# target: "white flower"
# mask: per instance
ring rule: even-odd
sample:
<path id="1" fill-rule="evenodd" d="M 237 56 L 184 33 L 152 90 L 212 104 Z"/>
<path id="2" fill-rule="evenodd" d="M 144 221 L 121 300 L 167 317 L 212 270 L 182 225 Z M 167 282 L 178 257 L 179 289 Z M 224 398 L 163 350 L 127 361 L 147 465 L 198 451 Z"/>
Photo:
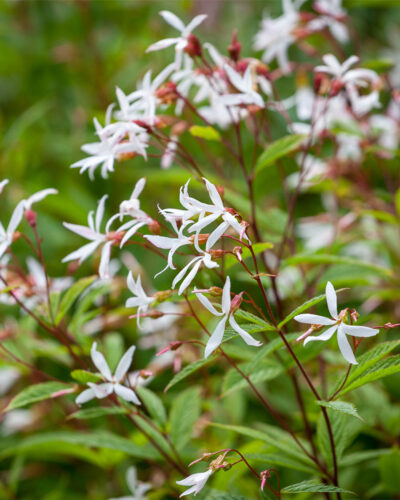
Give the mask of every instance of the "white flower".
<path id="1" fill-rule="evenodd" d="M 6 230 L 0 221 L 0 258 L 2 257 L 7 249 L 12 243 L 14 234 L 23 217 L 24 210 L 25 204 L 25 200 L 21 200 L 18 204 L 14 210 L 9 222 L 7 229 Z"/>
<path id="2" fill-rule="evenodd" d="M 342 7 L 342 0 L 317 0 L 312 7 L 321 15 L 307 24 L 307 28 L 313 31 L 318 31 L 328 27 L 332 34 L 340 43 L 346 43 L 349 39 L 348 29 L 344 23 L 344 19 L 347 13 Z"/>
<path id="3" fill-rule="evenodd" d="M 95 219 L 92 210 L 88 216 L 88 227 L 64 222 L 63 224 L 66 228 L 91 241 L 87 244 L 63 258 L 62 262 L 67 262 L 79 259 L 79 263 L 83 262 L 88 257 L 102 244 L 104 243 L 101 254 L 101 258 L 99 268 L 99 275 L 101 279 L 105 279 L 109 276 L 109 272 L 108 268 L 110 259 L 111 247 L 113 243 L 113 239 L 107 240 L 107 233 L 109 232 L 109 228 L 115 217 L 115 216 L 110 219 L 106 225 L 105 234 L 101 233 L 100 228 L 104 213 L 105 202 L 109 195 L 104 195 L 98 203 Z"/>
<path id="4" fill-rule="evenodd" d="M 0 181 L 0 194 L 1 194 L 4 188 L 9 182 L 9 180 L 7 179 L 2 180 L 4 181 Z"/>
<path id="5" fill-rule="evenodd" d="M 299 13 L 299 9 L 305 0 L 295 0 L 292 4 L 292 0 L 283 0 L 283 14 L 279 17 L 275 19 L 268 17 L 263 19 L 261 25 L 261 29 L 256 35 L 254 39 L 254 50 L 264 50 L 262 58 L 267 64 L 276 57 L 278 64 L 282 71 L 288 72 L 290 68 L 287 51 L 289 47 L 296 39 L 294 31 L 298 25 L 300 18 Z"/>
<path id="6" fill-rule="evenodd" d="M 124 400 L 139 405 L 141 404 L 134 391 L 120 383 L 126 375 L 131 363 L 136 347 L 132 346 L 128 349 L 122 357 L 118 365 L 114 375 L 112 375 L 109 367 L 103 355 L 97 351 L 97 342 L 94 342 L 91 349 L 91 357 L 94 364 L 104 378 L 106 382 L 98 385 L 90 382 L 87 384 L 90 388 L 82 392 L 76 399 L 76 404 L 80 405 L 94 398 L 102 399 L 114 392 Z"/>
<path id="7" fill-rule="evenodd" d="M 329 281 L 326 286 L 326 298 L 329 311 L 332 318 L 311 314 L 301 314 L 294 317 L 295 320 L 301 323 L 315 325 L 330 326 L 327 330 L 317 337 L 308 335 L 304 342 L 304 345 L 311 341 L 319 340 L 322 341 L 329 340 L 337 331 L 338 346 L 344 358 L 351 364 L 358 364 L 356 360 L 352 349 L 346 336 L 347 335 L 358 337 L 370 337 L 379 333 L 379 330 L 364 326 L 348 325 L 344 323 L 347 311 L 345 309 L 338 315 L 337 308 L 337 296 L 334 287 Z"/>
<path id="8" fill-rule="evenodd" d="M 152 71 L 150 70 L 144 75 L 143 80 L 137 85 L 137 90 L 126 96 L 121 89 L 117 88 L 116 94 L 121 108 L 121 111 L 115 113 L 116 118 L 122 120 L 130 121 L 136 119 L 140 119 L 152 126 L 155 120 L 157 105 L 159 101 L 156 92 L 174 69 L 174 65 L 170 64 L 151 81 Z"/>
<path id="9" fill-rule="evenodd" d="M 25 202 L 25 210 L 30 210 L 33 204 L 38 202 L 42 200 L 49 195 L 54 194 L 59 194 L 57 190 L 53 188 L 49 188 L 37 192 L 29 197 L 28 199 L 24 200 Z"/>
<path id="10" fill-rule="evenodd" d="M 161 161 L 161 168 L 164 169 L 168 169 L 172 164 L 175 158 L 176 152 L 178 145 L 178 136 L 176 135 L 171 135 L 170 139 L 162 156 Z"/>
<path id="11" fill-rule="evenodd" d="M 181 36 L 176 38 L 169 38 L 161 40 L 151 45 L 146 52 L 155 51 L 160 50 L 175 45 L 175 50 L 176 54 L 175 59 L 175 69 L 180 69 L 184 50 L 188 43 L 188 39 L 192 31 L 206 19 L 207 15 L 197 15 L 186 27 L 183 23 L 176 15 L 169 11 L 161 11 L 160 14 L 165 21 L 181 33 Z"/>
<path id="12" fill-rule="evenodd" d="M 240 237 L 243 231 L 243 227 L 232 214 L 227 211 L 224 206 L 221 197 L 216 188 L 211 182 L 204 178 L 209 195 L 212 202 L 212 205 L 201 202 L 191 197 L 187 197 L 186 201 L 191 203 L 196 208 L 201 211 L 197 222 L 190 226 L 189 233 L 196 232 L 196 242 L 198 242 L 198 238 L 200 231 L 210 224 L 216 221 L 220 216 L 223 220 L 219 226 L 211 233 L 207 240 L 206 247 L 207 252 L 221 237 L 228 229 L 230 227 L 234 229 Z M 248 239 L 246 235 L 242 236 L 247 240 Z M 206 212 L 210 215 L 205 216 Z"/>
<path id="13" fill-rule="evenodd" d="M 216 262 L 212 261 L 211 255 L 206 252 L 201 252 L 202 254 L 193 258 L 176 276 L 173 281 L 172 285 L 173 289 L 183 278 L 183 280 L 178 290 L 178 294 L 181 295 L 186 288 L 188 287 L 195 277 L 199 270 L 202 264 L 209 269 L 214 268 L 219 266 Z M 188 273 L 186 277 L 184 279 L 185 273 Z M 192 268 L 189 272 L 190 266 Z"/>
<path id="14" fill-rule="evenodd" d="M 216 316 L 222 317 L 208 341 L 205 350 L 205 358 L 207 358 L 214 350 L 218 348 L 222 341 L 225 328 L 227 322 L 242 338 L 248 345 L 257 346 L 261 346 L 261 342 L 257 341 L 243 329 L 239 326 L 234 317 L 234 315 L 231 311 L 231 292 L 230 294 L 231 285 L 229 276 L 228 275 L 223 290 L 221 306 L 221 312 L 218 312 L 206 297 L 195 289 L 194 291 L 202 305 L 212 314 Z"/>
<path id="15" fill-rule="evenodd" d="M 211 468 L 206 471 L 201 473 L 196 473 L 191 475 L 180 481 L 177 481 L 177 484 L 184 486 L 192 486 L 179 496 L 182 497 L 194 493 L 195 496 L 202 490 L 206 483 L 209 477 L 212 475 L 213 471 Z"/>
<path id="16" fill-rule="evenodd" d="M 109 499 L 112 500 L 146 500 L 146 496 L 145 493 L 153 486 L 149 483 L 145 483 L 138 481 L 136 468 L 132 466 L 128 468 L 126 475 L 126 481 L 129 489 L 132 495 L 122 497 L 114 498 Z"/>
<path id="17" fill-rule="evenodd" d="M 145 130 L 141 127 L 133 123 L 119 123 L 109 124 L 110 116 L 107 116 L 105 128 L 102 127 L 95 117 L 94 123 L 100 142 L 90 143 L 84 145 L 80 148 L 90 156 L 78 161 L 71 165 L 71 168 L 80 168 L 80 174 L 88 170 L 89 176 L 92 180 L 94 177 L 94 172 L 101 164 L 101 177 L 107 178 L 109 172 L 113 172 L 114 168 L 114 162 L 120 155 L 129 154 L 139 154 L 145 157 L 145 148 L 147 147 Z M 121 141 L 127 134 L 129 137 L 129 141 Z"/>
<path id="18" fill-rule="evenodd" d="M 125 223 L 120 227 L 118 229 L 119 232 L 126 232 L 121 240 L 120 247 L 122 248 L 129 239 L 142 227 L 153 222 L 153 219 L 140 209 L 140 202 L 138 198 L 144 188 L 146 180 L 145 178 L 141 178 L 136 184 L 131 195 L 129 200 L 123 201 L 120 205 L 119 214 L 120 218 L 127 215 L 132 217 L 132 219 Z"/>
<path id="19" fill-rule="evenodd" d="M 230 66 L 226 64 L 224 67 L 229 80 L 234 87 L 242 93 L 235 94 L 227 94 L 220 97 L 220 101 L 224 104 L 229 106 L 246 105 L 254 104 L 264 109 L 264 101 L 260 94 L 255 91 L 255 83 L 253 80 L 252 69 L 251 64 L 249 64 L 243 76 L 242 76 Z"/>
<path id="20" fill-rule="evenodd" d="M 155 300 L 153 296 L 147 296 L 142 286 L 141 281 L 141 276 L 139 275 L 135 283 L 135 281 L 131 272 L 129 272 L 127 280 L 127 284 L 129 289 L 135 297 L 132 297 L 127 300 L 125 304 L 127 308 L 132 308 L 137 307 L 137 323 L 140 327 L 140 316 L 142 313 L 146 313 L 149 307 Z"/>

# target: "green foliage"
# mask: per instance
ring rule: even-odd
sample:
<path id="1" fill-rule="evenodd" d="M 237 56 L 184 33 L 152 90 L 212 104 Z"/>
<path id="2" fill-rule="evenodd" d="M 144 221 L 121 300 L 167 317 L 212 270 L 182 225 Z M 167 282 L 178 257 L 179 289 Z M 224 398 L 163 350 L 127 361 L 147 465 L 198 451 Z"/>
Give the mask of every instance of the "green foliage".
<path id="1" fill-rule="evenodd" d="M 110 415 L 123 415 L 128 413 L 128 409 L 121 407 L 100 407 L 98 408 L 91 408 L 79 410 L 69 415 L 67 419 L 82 419 L 84 420 L 98 418 L 102 417 L 106 417 Z"/>
<path id="2" fill-rule="evenodd" d="M 14 397 L 7 406 L 4 411 L 8 411 L 23 407 L 31 404 L 51 398 L 59 397 L 59 392 L 63 390 L 63 395 L 75 391 L 74 387 L 60 382 L 46 382 L 27 387 Z"/>
<path id="3" fill-rule="evenodd" d="M 351 415 L 363 421 L 362 417 L 359 415 L 357 410 L 353 404 L 351 403 L 340 401 L 323 401 L 319 400 L 321 401 L 317 401 L 317 404 L 333 410 L 336 411 L 349 415 Z"/>
<path id="4" fill-rule="evenodd" d="M 321 484 L 313 480 L 303 481 L 299 483 L 284 487 L 280 492 L 288 494 L 307 493 L 309 492 L 314 493 L 324 493 L 322 492 L 331 493 L 343 493 L 355 495 L 355 493 L 344 489 L 333 486 Z"/>
<path id="5" fill-rule="evenodd" d="M 136 392 L 152 418 L 163 428 L 166 424 L 167 420 L 167 416 L 165 408 L 162 401 L 155 393 L 144 387 L 137 387 Z"/>
<path id="6" fill-rule="evenodd" d="M 183 450 L 190 439 L 193 433 L 193 428 L 200 415 L 201 405 L 200 392 L 198 388 L 194 387 L 182 392 L 175 398 L 171 407 L 169 423 L 171 440 L 178 450 Z"/>
<path id="7" fill-rule="evenodd" d="M 97 276 L 89 276 L 79 280 L 70 288 L 67 291 L 61 299 L 59 306 L 59 310 L 56 319 L 56 324 L 60 323 L 60 322 L 71 307 L 78 298 L 89 285 L 93 283 Z"/>
<path id="8" fill-rule="evenodd" d="M 275 162 L 283 157 L 285 157 L 299 149 L 300 145 L 304 141 L 306 136 L 298 134 L 292 134 L 279 139 L 274 142 L 267 147 L 257 160 L 255 169 L 256 175 L 263 171 L 265 169 L 275 164 Z"/>
<path id="9" fill-rule="evenodd" d="M 210 141 L 219 141 L 221 140 L 221 136 L 217 130 L 210 126 L 202 126 L 194 125 L 196 126 L 191 126 L 189 130 L 190 134 L 196 137 Z"/>

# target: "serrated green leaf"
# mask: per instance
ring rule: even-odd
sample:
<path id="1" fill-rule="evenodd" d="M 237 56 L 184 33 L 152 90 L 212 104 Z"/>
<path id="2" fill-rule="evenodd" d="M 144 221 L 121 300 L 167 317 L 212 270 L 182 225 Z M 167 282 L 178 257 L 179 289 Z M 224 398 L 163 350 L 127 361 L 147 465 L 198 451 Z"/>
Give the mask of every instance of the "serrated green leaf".
<path id="1" fill-rule="evenodd" d="M 117 407 L 104 407 L 90 408 L 76 411 L 68 416 L 68 419 L 92 419 L 102 417 L 106 417 L 110 415 L 118 415 L 127 414 L 128 410 L 125 408 L 115 406 Z"/>
<path id="2" fill-rule="evenodd" d="M 236 390 L 244 388 L 249 387 L 248 383 L 244 377 L 234 369 L 229 370 L 224 378 L 222 389 L 222 396 L 226 396 Z M 251 382 L 255 384 L 272 380 L 281 374 L 284 370 L 284 368 L 276 363 L 271 363 L 271 365 L 269 366 L 260 367 L 257 371 L 253 372 L 249 377 Z"/>
<path id="3" fill-rule="evenodd" d="M 298 254 L 286 259 L 286 264 L 291 265 L 295 265 L 303 263 L 316 264 L 345 264 L 365 268 L 374 273 L 388 277 L 392 276 L 392 271 L 388 268 L 383 267 L 369 262 L 358 259 L 345 256 L 326 254 Z"/>
<path id="4" fill-rule="evenodd" d="M 171 408 L 169 424 L 170 424 L 170 438 L 172 442 L 178 450 L 182 450 L 190 439 L 193 431 L 194 424 L 200 415 L 201 407 L 201 401 L 198 388 L 194 387 L 186 390 L 179 394 L 174 400 Z"/>
<path id="5" fill-rule="evenodd" d="M 209 364 L 213 361 L 213 358 L 208 358 L 206 359 L 201 359 L 194 362 L 188 365 L 175 375 L 167 385 L 164 390 L 165 393 L 167 391 L 178 383 L 197 371 L 201 368 Z"/>
<path id="6" fill-rule="evenodd" d="M 189 128 L 189 132 L 192 136 L 211 141 L 221 141 L 221 137 L 218 131 L 212 127 L 210 126 L 202 126 L 194 125 Z"/>
<path id="7" fill-rule="evenodd" d="M 287 323 L 297 315 L 308 309 L 313 306 L 325 300 L 325 294 L 318 296 L 311 299 L 299 306 L 287 316 L 278 324 L 278 328 L 280 329 Z"/>
<path id="8" fill-rule="evenodd" d="M 332 409 L 332 410 L 347 414 L 355 417 L 362 421 L 364 421 L 353 404 L 347 402 L 339 401 L 325 401 L 319 400 L 321 401 L 316 401 L 317 404 L 324 407 Z"/>
<path id="9" fill-rule="evenodd" d="M 275 327 L 263 319 L 247 311 L 240 309 L 235 313 L 235 316 L 239 318 L 250 322 L 260 326 L 264 328 L 257 331 L 261 331 L 266 330 L 276 331 Z"/>
<path id="10" fill-rule="evenodd" d="M 255 256 L 263 252 L 268 249 L 273 248 L 274 244 L 267 242 L 262 243 L 256 243 L 252 245 Z M 225 269 L 227 270 L 234 265 L 239 263 L 236 257 L 230 254 L 225 256 Z M 241 255 L 243 260 L 251 257 L 252 255 L 248 248 L 244 247 Z"/>
<path id="11" fill-rule="evenodd" d="M 317 493 L 321 492 L 332 493 L 343 493 L 355 495 L 354 492 L 337 487 L 320 483 L 314 480 L 307 480 L 299 483 L 293 484 L 289 486 L 282 488 L 281 493 L 292 494 L 312 492 Z"/>
<path id="12" fill-rule="evenodd" d="M 103 378 L 99 375 L 94 373 L 79 369 L 75 370 L 73 370 L 70 375 L 73 379 L 82 384 L 86 384 L 90 382 L 96 383 L 103 380 Z"/>
<path id="13" fill-rule="evenodd" d="M 341 390 L 340 395 L 343 395 L 361 386 L 366 384 L 380 379 L 387 376 L 400 372 L 400 355 L 395 355 L 378 361 L 375 365 L 370 367 L 365 373 L 356 379 L 352 383 L 348 384 Z"/>
<path id="14" fill-rule="evenodd" d="M 154 393 L 148 389 L 144 387 L 137 387 L 135 390 L 139 397 L 142 402 L 148 411 L 150 415 L 161 427 L 165 426 L 167 419 L 166 411 L 161 399 Z"/>
<path id="15" fill-rule="evenodd" d="M 264 152 L 261 154 L 257 160 L 255 170 L 255 175 L 257 175 L 263 170 L 268 167 L 272 165 L 279 159 L 292 153 L 298 149 L 301 144 L 304 140 L 306 136 L 298 134 L 292 134 L 279 139 L 268 145 Z"/>
<path id="16" fill-rule="evenodd" d="M 26 406 L 32 403 L 34 403 L 51 398 L 58 397 L 58 392 L 68 390 L 68 392 L 74 392 L 75 388 L 60 382 L 46 382 L 30 386 L 24 389 L 12 399 L 4 411 L 8 411 Z"/>
<path id="17" fill-rule="evenodd" d="M 60 302 L 59 309 L 58 313 L 56 317 L 56 324 L 60 324 L 59 323 L 68 311 L 75 301 L 82 293 L 96 278 L 96 276 L 89 276 L 79 280 L 70 287 L 63 296 Z"/>

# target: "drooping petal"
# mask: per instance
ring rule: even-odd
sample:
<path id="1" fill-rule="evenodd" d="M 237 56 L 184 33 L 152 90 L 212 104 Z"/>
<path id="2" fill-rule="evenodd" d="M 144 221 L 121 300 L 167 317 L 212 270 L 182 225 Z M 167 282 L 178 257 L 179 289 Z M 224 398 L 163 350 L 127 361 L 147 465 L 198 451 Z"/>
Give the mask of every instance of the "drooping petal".
<path id="1" fill-rule="evenodd" d="M 222 299 L 221 306 L 222 304 L 222 309 L 223 313 L 228 314 L 230 310 L 231 302 L 231 295 L 230 293 L 231 289 L 231 285 L 230 278 L 231 277 L 227 276 L 224 286 L 223 290 Z"/>
<path id="2" fill-rule="evenodd" d="M 98 351 L 97 350 L 97 342 L 94 342 L 91 349 L 91 357 L 94 364 L 99 371 L 102 375 L 107 381 L 111 381 L 112 380 L 112 376 L 108 365 L 103 355 L 103 354 Z"/>
<path id="3" fill-rule="evenodd" d="M 202 260 L 198 260 L 195 264 L 192 269 L 185 278 L 182 282 L 180 286 L 178 291 L 178 295 L 181 295 L 186 289 L 190 284 L 195 277 L 197 273 L 202 262 Z"/>
<path id="4" fill-rule="evenodd" d="M 230 224 L 226 222 L 222 222 L 210 235 L 206 243 L 206 251 L 213 247 L 214 244 L 218 241 L 228 228 Z"/>
<path id="5" fill-rule="evenodd" d="M 320 341 L 325 341 L 330 339 L 338 328 L 338 327 L 339 326 L 335 325 L 330 328 L 329 328 L 319 336 L 308 336 L 305 340 L 303 345 L 305 346 L 308 342 L 317 340 Z"/>
<path id="6" fill-rule="evenodd" d="M 75 400 L 75 402 L 77 405 L 81 405 L 94 398 L 95 398 L 95 394 L 92 388 L 90 388 L 85 390 L 80 394 L 78 396 Z"/>
<path id="7" fill-rule="evenodd" d="M 339 325 L 337 337 L 338 343 L 339 348 L 344 358 L 351 364 L 358 364 L 354 355 L 353 351 L 351 347 L 344 331 L 342 325 Z"/>
<path id="8" fill-rule="evenodd" d="M 115 384 L 114 389 L 116 394 L 126 401 L 131 402 L 138 405 L 142 405 L 140 401 L 133 390 L 120 384 Z"/>
<path id="9" fill-rule="evenodd" d="M 262 343 L 256 340 L 247 332 L 242 328 L 239 326 L 234 317 L 233 314 L 229 317 L 229 323 L 233 329 L 237 332 L 248 345 L 257 346 L 257 347 L 262 345 Z"/>
<path id="10" fill-rule="evenodd" d="M 108 279 L 110 276 L 109 271 L 109 267 L 110 257 L 111 251 L 112 241 L 108 241 L 103 247 L 101 252 L 101 256 L 99 268 L 99 275 L 100 279 Z"/>
<path id="11" fill-rule="evenodd" d="M 334 319 L 338 319 L 337 304 L 337 297 L 336 292 L 331 282 L 329 281 L 328 280 L 326 287 L 326 296 L 327 304 L 329 311 L 331 315 Z"/>
<path id="12" fill-rule="evenodd" d="M 214 350 L 218 348 L 222 341 L 226 323 L 227 319 L 226 315 L 217 325 L 214 331 L 208 341 L 205 350 L 205 358 L 207 358 Z"/>
<path id="13" fill-rule="evenodd" d="M 223 313 L 217 311 L 207 297 L 206 297 L 201 293 L 197 292 L 196 288 L 195 288 L 193 293 L 196 293 L 196 296 L 203 306 L 212 314 L 216 316 L 220 316 L 224 314 Z"/>
<path id="14" fill-rule="evenodd" d="M 310 324 L 331 325 L 335 323 L 335 321 L 329 318 L 324 317 L 319 315 L 311 314 L 306 313 L 308 314 L 301 314 L 294 317 L 295 320 L 301 323 Z"/>
<path id="15" fill-rule="evenodd" d="M 18 204 L 14 210 L 11 217 L 7 230 L 7 232 L 11 234 L 14 233 L 17 227 L 21 221 L 23 216 L 24 208 L 25 204 L 24 200 L 23 200 L 18 203 Z"/>
<path id="16" fill-rule="evenodd" d="M 132 360 L 136 347 L 137 346 L 131 346 L 125 353 L 122 357 L 119 363 L 115 372 L 115 378 L 118 382 L 122 380 L 126 374 L 132 362 Z"/>

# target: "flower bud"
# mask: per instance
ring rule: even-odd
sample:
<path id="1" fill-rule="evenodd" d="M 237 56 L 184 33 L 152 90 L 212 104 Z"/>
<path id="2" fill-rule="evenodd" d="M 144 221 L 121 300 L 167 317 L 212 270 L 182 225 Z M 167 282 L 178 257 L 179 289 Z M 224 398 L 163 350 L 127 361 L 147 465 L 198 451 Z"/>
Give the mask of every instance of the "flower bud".
<path id="1" fill-rule="evenodd" d="M 151 220 L 153 221 L 148 224 L 148 228 L 152 234 L 156 234 L 157 235 L 161 233 L 161 231 L 160 224 L 155 220 Z"/>
<path id="2" fill-rule="evenodd" d="M 177 98 L 176 89 L 176 84 L 173 82 L 166 82 L 157 89 L 155 93 L 156 97 L 164 104 L 171 104 L 175 102 L 176 102 Z"/>
<path id="3" fill-rule="evenodd" d="M 224 250 L 218 249 L 211 249 L 207 252 L 214 258 L 221 258 L 226 252 Z"/>
<path id="4" fill-rule="evenodd" d="M 173 291 L 171 290 L 166 290 L 162 291 L 159 291 L 154 294 L 153 297 L 155 301 L 155 302 L 159 303 L 164 301 L 168 299 L 173 293 Z"/>
<path id="5" fill-rule="evenodd" d="M 15 231 L 12 236 L 12 242 L 14 242 L 21 238 L 22 237 L 22 233 L 18 231 Z"/>
<path id="6" fill-rule="evenodd" d="M 243 298 L 244 291 L 243 291 L 236 295 L 235 295 L 231 302 L 230 313 L 232 314 L 236 312 L 239 309 L 242 302 Z"/>
<path id="7" fill-rule="evenodd" d="M 233 34 L 231 42 L 228 48 L 229 57 L 234 61 L 237 62 L 239 59 L 242 46 L 241 45 L 237 38 L 237 30 L 235 30 Z"/>
<path id="8" fill-rule="evenodd" d="M 25 210 L 24 215 L 27 221 L 31 227 L 35 227 L 37 223 L 37 221 L 36 212 L 31 209 L 27 209 L 29 210 Z"/>
<path id="9" fill-rule="evenodd" d="M 236 246 L 235 248 L 234 246 L 233 252 L 236 256 L 239 261 L 241 262 L 243 260 L 242 257 L 243 250 L 242 247 Z"/>
<path id="10" fill-rule="evenodd" d="M 202 53 L 202 50 L 201 45 L 198 39 L 195 35 L 191 34 L 190 34 L 187 39 L 187 44 L 184 50 L 184 52 L 185 52 L 193 58 L 197 56 L 197 57 L 201 57 Z"/>
<path id="11" fill-rule="evenodd" d="M 125 235 L 125 231 L 111 231 L 106 234 L 106 238 L 108 241 L 112 241 L 115 245 L 119 246 L 122 240 L 124 235 Z"/>

